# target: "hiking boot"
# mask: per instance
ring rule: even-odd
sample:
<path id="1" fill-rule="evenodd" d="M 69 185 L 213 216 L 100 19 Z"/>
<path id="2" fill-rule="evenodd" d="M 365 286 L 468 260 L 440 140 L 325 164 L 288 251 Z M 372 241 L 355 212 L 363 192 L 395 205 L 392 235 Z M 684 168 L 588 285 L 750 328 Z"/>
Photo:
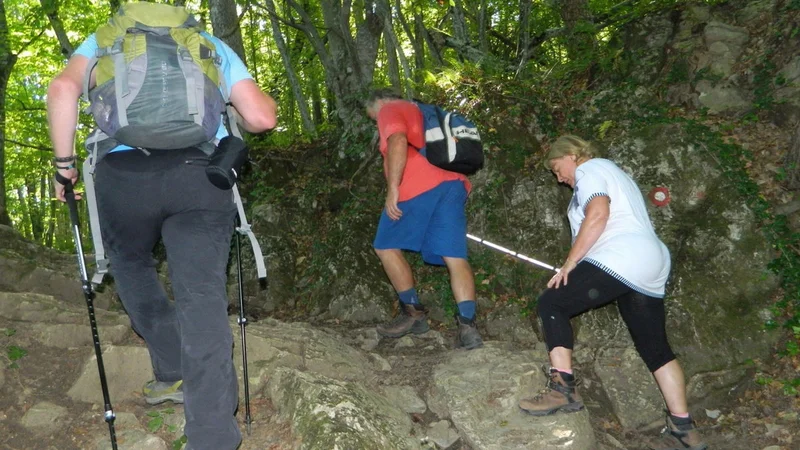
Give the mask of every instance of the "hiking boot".
<path id="1" fill-rule="evenodd" d="M 146 403 L 152 405 L 156 405 L 167 401 L 171 401 L 175 403 L 184 403 L 184 394 L 182 388 L 182 380 L 178 380 L 177 382 L 164 382 L 155 380 L 151 380 L 144 385 L 143 392 Z"/>
<path id="2" fill-rule="evenodd" d="M 474 319 L 468 319 L 458 314 L 457 315 L 458 333 L 455 345 L 456 348 L 462 348 L 468 350 L 483 347 L 483 342 L 478 330 Z"/>
<path id="3" fill-rule="evenodd" d="M 521 399 L 518 406 L 526 413 L 536 416 L 544 416 L 556 413 L 557 411 L 572 412 L 576 412 L 583 409 L 584 405 L 581 398 L 576 389 L 578 382 L 574 379 L 573 375 L 560 372 L 554 368 L 549 368 L 549 379 L 547 385 L 536 397 Z"/>
<path id="4" fill-rule="evenodd" d="M 429 328 L 426 311 L 422 305 L 402 304 L 401 302 L 400 313 L 393 320 L 386 324 L 381 324 L 376 327 L 378 334 L 384 337 L 397 338 L 410 333 L 417 334 L 422 334 L 428 332 Z"/>
<path id="5" fill-rule="evenodd" d="M 650 445 L 651 450 L 705 450 L 709 447 L 704 442 L 691 417 L 686 419 L 674 418 L 669 414 L 667 414 L 666 425 L 661 433 L 661 437 L 655 445 Z"/>

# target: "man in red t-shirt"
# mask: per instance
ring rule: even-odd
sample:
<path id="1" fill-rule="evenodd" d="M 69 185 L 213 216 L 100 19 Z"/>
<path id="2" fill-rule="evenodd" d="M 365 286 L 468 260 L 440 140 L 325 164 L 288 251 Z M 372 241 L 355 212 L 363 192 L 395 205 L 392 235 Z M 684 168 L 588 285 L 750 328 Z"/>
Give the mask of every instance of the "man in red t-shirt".
<path id="1" fill-rule="evenodd" d="M 483 343 L 475 324 L 476 310 L 474 276 L 467 259 L 465 204 L 471 185 L 466 176 L 434 167 L 417 149 L 424 147 L 425 139 L 422 113 L 416 105 L 387 90 L 372 93 L 366 103 L 367 113 L 377 124 L 380 137 L 380 150 L 384 159 L 384 170 L 387 183 L 387 195 L 373 246 L 401 302 L 400 314 L 393 321 L 377 326 L 378 333 L 386 337 L 400 337 L 410 333 L 419 334 L 429 331 L 426 311 L 419 301 L 411 268 L 403 254 L 403 250 L 420 252 L 426 264 L 446 265 L 450 275 L 451 286 L 458 308 L 459 346 L 468 349 L 481 347 Z"/>

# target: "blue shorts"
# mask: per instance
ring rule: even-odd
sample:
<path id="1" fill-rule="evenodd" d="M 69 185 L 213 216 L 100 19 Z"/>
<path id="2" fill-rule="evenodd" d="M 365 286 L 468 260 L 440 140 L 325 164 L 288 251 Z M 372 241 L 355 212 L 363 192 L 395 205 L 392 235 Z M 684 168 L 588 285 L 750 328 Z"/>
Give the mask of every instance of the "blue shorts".
<path id="1" fill-rule="evenodd" d="M 402 213 L 401 219 L 395 221 L 389 218 L 384 210 L 381 216 L 373 246 L 377 250 L 398 249 L 419 252 L 427 264 L 444 265 L 443 257 L 467 258 L 467 248 L 465 204 L 467 197 L 467 192 L 463 182 L 457 180 L 444 182 L 433 189 L 409 200 L 397 203 Z"/>

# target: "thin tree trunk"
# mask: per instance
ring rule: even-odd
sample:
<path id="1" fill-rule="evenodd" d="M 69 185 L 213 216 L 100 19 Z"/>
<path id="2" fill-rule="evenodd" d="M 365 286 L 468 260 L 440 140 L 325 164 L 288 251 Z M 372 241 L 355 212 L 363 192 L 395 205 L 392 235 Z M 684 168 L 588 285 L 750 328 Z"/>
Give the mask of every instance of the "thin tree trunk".
<path id="1" fill-rule="evenodd" d="M 439 49 L 434 42 L 431 35 L 428 31 L 424 24 L 423 18 L 421 14 L 415 14 L 415 21 L 417 32 L 425 41 L 436 64 L 436 66 L 443 66 L 443 61 Z"/>
<path id="2" fill-rule="evenodd" d="M 52 249 L 56 224 L 56 201 L 52 200 L 48 202 L 48 213 L 47 228 L 45 240 L 45 245 Z M 53 190 L 52 182 L 50 177 L 47 176 L 45 186 L 47 196 L 43 196 L 43 198 L 49 198 L 50 194 Z"/>
<path id="3" fill-rule="evenodd" d="M 74 50 L 74 48 L 69 39 L 65 30 L 62 22 L 58 16 L 58 4 L 56 0 L 40 0 L 41 6 L 47 17 L 52 28 L 55 33 L 61 47 L 62 54 L 66 57 L 71 56 Z"/>
<path id="4" fill-rule="evenodd" d="M 16 189 L 18 202 L 19 202 L 19 211 L 21 218 L 20 222 L 17 224 L 16 229 L 23 237 L 30 238 L 32 233 L 29 232 L 30 227 L 31 223 L 30 216 L 28 212 L 28 205 L 25 196 L 24 188 L 25 187 L 21 186 Z"/>
<path id="5" fill-rule="evenodd" d="M 409 99 L 414 97 L 413 86 L 411 85 L 412 73 L 408 61 L 396 35 L 392 23 L 392 16 L 391 7 L 388 0 L 380 0 L 378 10 L 383 14 L 384 28 L 384 38 L 387 45 L 387 54 L 390 46 L 397 57 L 403 69 L 406 82 L 406 87 L 405 91 Z M 398 75 L 397 83 L 399 88 L 401 83 Z"/>
<path id="6" fill-rule="evenodd" d="M 8 39 L 8 28 L 6 14 L 4 4 L 4 0 L 0 0 L 0 224 L 10 225 L 11 223 L 7 210 L 6 193 L 5 170 L 5 135 L 6 125 L 5 94 L 9 78 L 12 70 L 17 60 L 17 55 L 12 54 Z"/>
<path id="7" fill-rule="evenodd" d="M 798 124 L 793 135 L 788 153 L 785 159 L 785 163 L 788 188 L 792 190 L 800 190 L 800 124 Z"/>
<path id="8" fill-rule="evenodd" d="M 481 51 L 485 52 L 489 51 L 487 35 L 488 11 L 488 0 L 481 0 L 478 16 L 479 40 L 479 44 Z"/>
<path id="9" fill-rule="evenodd" d="M 470 41 L 465 18 L 462 0 L 455 0 L 452 8 L 451 9 L 453 24 L 454 35 L 455 39 L 469 46 Z"/>
<path id="10" fill-rule="evenodd" d="M 255 37 L 255 29 L 256 27 L 252 24 L 256 23 L 254 11 L 251 9 L 249 12 L 251 25 L 248 27 L 250 44 L 251 48 L 250 61 L 251 64 L 249 68 L 254 80 L 258 85 L 259 81 L 259 71 L 258 73 L 259 62 L 257 56 L 258 52 L 257 51 L 257 40 Z"/>
<path id="11" fill-rule="evenodd" d="M 277 17 L 273 0 L 265 0 L 265 4 L 270 12 L 270 20 L 273 32 L 273 37 L 280 54 L 290 84 L 299 109 L 304 128 L 312 135 L 316 135 L 316 129 L 309 112 L 307 101 L 301 87 L 300 82 L 295 73 L 279 23 Z"/>
<path id="12" fill-rule="evenodd" d="M 519 58 L 525 50 L 530 39 L 529 26 L 529 22 L 532 5 L 532 0 L 519 0 L 519 35 L 517 43 L 517 50 L 516 54 Z"/>
<path id="13" fill-rule="evenodd" d="M 387 60 L 387 66 L 388 76 L 391 85 L 395 91 L 403 93 L 403 89 L 401 84 L 399 64 L 397 57 L 397 50 L 395 47 L 394 41 L 384 32 L 384 44 Z"/>
<path id="14" fill-rule="evenodd" d="M 320 89 L 318 83 L 313 82 L 310 83 L 312 102 L 312 111 L 314 123 L 317 125 L 321 125 L 324 120 L 322 103 L 322 99 Z"/>
<path id="15" fill-rule="evenodd" d="M 419 33 L 415 35 L 412 31 L 410 25 L 403 14 L 401 0 L 395 0 L 394 7 L 397 17 L 412 46 L 414 53 L 416 71 L 414 71 L 417 81 L 421 80 L 420 76 L 421 76 L 420 70 L 424 68 L 424 41 Z"/>
<path id="16" fill-rule="evenodd" d="M 560 15 L 567 31 L 566 42 L 567 50 L 570 58 L 575 59 L 594 45 L 594 35 L 584 32 L 576 28 L 582 22 L 591 22 L 591 17 L 589 13 L 588 0 L 557 0 Z"/>
<path id="17" fill-rule="evenodd" d="M 231 47 L 241 59 L 242 61 L 246 63 L 245 53 L 235 0 L 208 0 L 208 2 L 214 35 L 219 38 Z"/>

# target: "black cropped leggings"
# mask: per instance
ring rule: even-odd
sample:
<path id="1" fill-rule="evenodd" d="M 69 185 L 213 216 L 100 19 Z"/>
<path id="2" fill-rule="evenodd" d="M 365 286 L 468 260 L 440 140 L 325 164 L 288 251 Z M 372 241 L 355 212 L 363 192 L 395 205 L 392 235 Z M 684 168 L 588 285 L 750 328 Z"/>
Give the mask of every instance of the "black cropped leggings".
<path id="1" fill-rule="evenodd" d="M 667 339 L 665 327 L 665 311 L 663 299 L 647 296 L 632 289 L 622 282 L 588 262 L 581 262 L 568 275 L 568 285 L 545 290 L 538 300 L 538 312 L 547 346 L 549 351 L 557 347 L 573 348 L 573 330 L 570 323 L 570 319 L 586 311 L 606 305 L 616 300 L 619 311 L 630 332 L 636 349 L 652 373 L 675 358 Z"/>

